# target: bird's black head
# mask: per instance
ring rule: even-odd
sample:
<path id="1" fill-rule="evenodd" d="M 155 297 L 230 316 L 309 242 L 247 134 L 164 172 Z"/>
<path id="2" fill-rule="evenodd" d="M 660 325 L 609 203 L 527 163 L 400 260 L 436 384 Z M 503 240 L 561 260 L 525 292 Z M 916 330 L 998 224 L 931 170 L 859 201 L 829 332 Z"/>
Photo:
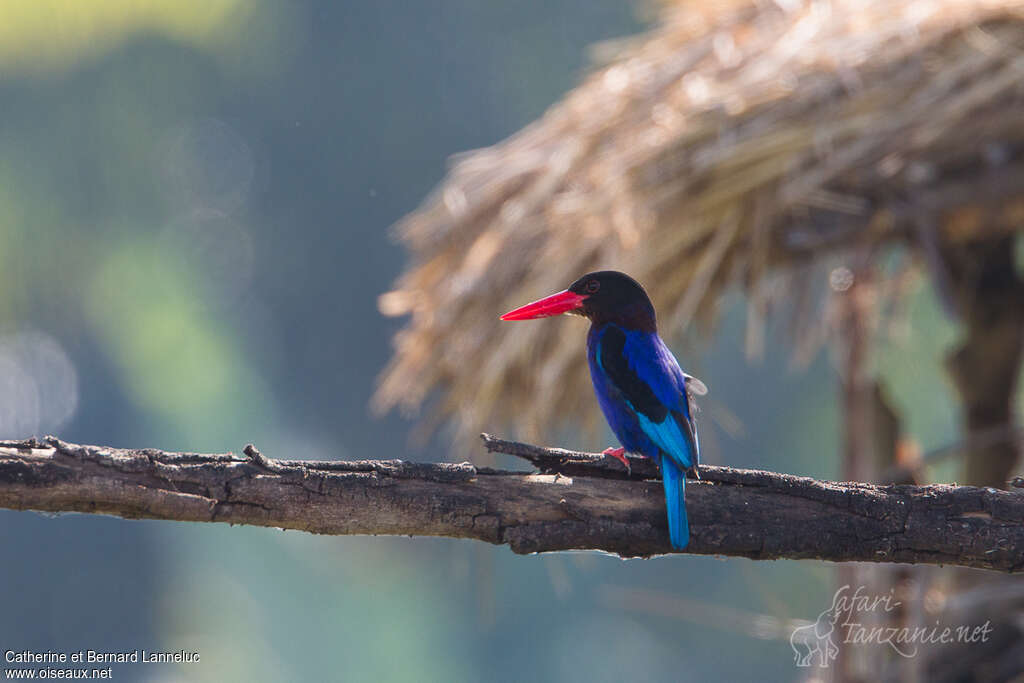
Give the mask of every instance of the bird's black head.
<path id="1" fill-rule="evenodd" d="M 566 313 L 582 315 L 588 318 L 596 325 L 615 323 L 625 328 L 654 332 L 656 328 L 655 312 L 649 298 L 640 284 L 623 273 L 615 271 L 598 271 L 584 275 L 572 284 L 568 289 L 514 310 L 500 317 L 504 320 L 521 320 L 552 316 Z"/>
<path id="2" fill-rule="evenodd" d="M 655 311 L 647 293 L 637 281 L 622 272 L 614 271 L 596 271 L 583 276 L 569 286 L 568 291 L 586 297 L 579 308 L 569 312 L 580 314 L 589 318 L 594 324 L 615 323 L 625 328 L 654 331 L 656 327 Z"/>

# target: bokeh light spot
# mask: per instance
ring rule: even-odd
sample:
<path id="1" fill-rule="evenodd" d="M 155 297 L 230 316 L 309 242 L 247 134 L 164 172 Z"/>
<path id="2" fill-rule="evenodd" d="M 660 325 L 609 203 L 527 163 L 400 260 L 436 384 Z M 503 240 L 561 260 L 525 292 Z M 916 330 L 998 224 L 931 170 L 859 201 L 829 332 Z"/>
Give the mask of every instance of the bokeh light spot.
<path id="1" fill-rule="evenodd" d="M 19 438 L 37 434 L 41 431 L 52 432 L 64 425 L 76 412 L 79 400 L 79 385 L 77 372 L 73 363 L 58 341 L 50 335 L 32 330 L 24 330 L 0 335 L 0 437 Z"/>
<path id="2" fill-rule="evenodd" d="M 247 202 L 255 174 L 254 153 L 242 136 L 226 123 L 217 119 L 202 119 L 176 128 L 166 137 L 159 149 L 162 187 L 174 203 L 182 208 L 219 210 L 225 212 L 234 212 Z"/>
<path id="3" fill-rule="evenodd" d="M 198 305 L 216 309 L 234 304 L 242 295 L 250 283 L 254 268 L 254 247 L 252 237 L 248 229 L 220 210 L 200 209 L 179 217 L 167 224 L 161 232 L 159 248 L 167 268 L 186 277 L 192 276 L 202 281 L 205 286 L 201 300 L 197 301 Z"/>

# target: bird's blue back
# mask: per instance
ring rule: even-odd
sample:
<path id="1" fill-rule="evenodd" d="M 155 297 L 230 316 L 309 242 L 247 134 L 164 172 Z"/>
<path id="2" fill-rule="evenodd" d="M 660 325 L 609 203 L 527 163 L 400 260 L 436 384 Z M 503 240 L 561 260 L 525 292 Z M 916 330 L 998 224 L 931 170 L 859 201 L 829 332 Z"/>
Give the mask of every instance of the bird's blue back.
<path id="1" fill-rule="evenodd" d="M 681 549 L 688 543 L 688 528 L 685 509 L 685 471 L 699 464 L 699 447 L 686 388 L 687 379 L 675 358 L 656 332 L 625 329 L 613 323 L 592 326 L 587 340 L 588 360 L 596 396 L 610 427 L 626 450 L 652 458 L 661 465 L 668 509 L 670 536 L 674 547 Z"/>

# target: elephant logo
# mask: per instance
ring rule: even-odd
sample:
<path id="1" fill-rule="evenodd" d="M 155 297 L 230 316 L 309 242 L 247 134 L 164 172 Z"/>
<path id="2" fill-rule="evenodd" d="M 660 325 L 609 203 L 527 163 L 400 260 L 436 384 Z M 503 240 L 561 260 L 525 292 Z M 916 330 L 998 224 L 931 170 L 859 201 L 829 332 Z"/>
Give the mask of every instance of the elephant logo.
<path id="1" fill-rule="evenodd" d="M 838 605 L 840 598 L 841 589 L 835 594 L 832 605 L 818 616 L 815 622 L 795 628 L 791 634 L 790 642 L 794 652 L 796 667 L 808 667 L 813 666 L 812 661 L 814 654 L 818 655 L 818 667 L 827 668 L 831 662 L 835 660 L 839 653 L 839 648 L 834 639 L 835 626 L 842 612 Z"/>

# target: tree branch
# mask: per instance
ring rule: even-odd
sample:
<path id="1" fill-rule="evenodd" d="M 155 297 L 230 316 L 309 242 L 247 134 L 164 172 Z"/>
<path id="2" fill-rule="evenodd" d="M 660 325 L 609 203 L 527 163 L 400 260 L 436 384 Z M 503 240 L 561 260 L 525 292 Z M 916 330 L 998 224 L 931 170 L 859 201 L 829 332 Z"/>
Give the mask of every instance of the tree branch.
<path id="1" fill-rule="evenodd" d="M 425 535 L 475 539 L 509 546 L 518 553 L 594 548 L 627 557 L 669 553 L 662 488 L 651 462 L 634 457 L 632 475 L 602 456 L 504 441 L 484 435 L 487 449 L 522 456 L 540 468 L 541 473 L 502 471 L 461 464 L 366 460 L 321 462 L 268 459 L 251 446 L 246 448 L 247 457 L 81 446 L 50 437 L 42 441 L 0 441 L 0 508 L 100 513 L 125 517 L 258 525 L 329 534 Z M 702 481 L 692 481 L 687 492 L 692 534 L 688 552 L 765 559 L 805 559 L 952 564 L 1011 572 L 1024 570 L 1024 493 L 943 485 L 882 487 L 857 483 L 842 484 L 754 470 L 701 466 Z"/>

